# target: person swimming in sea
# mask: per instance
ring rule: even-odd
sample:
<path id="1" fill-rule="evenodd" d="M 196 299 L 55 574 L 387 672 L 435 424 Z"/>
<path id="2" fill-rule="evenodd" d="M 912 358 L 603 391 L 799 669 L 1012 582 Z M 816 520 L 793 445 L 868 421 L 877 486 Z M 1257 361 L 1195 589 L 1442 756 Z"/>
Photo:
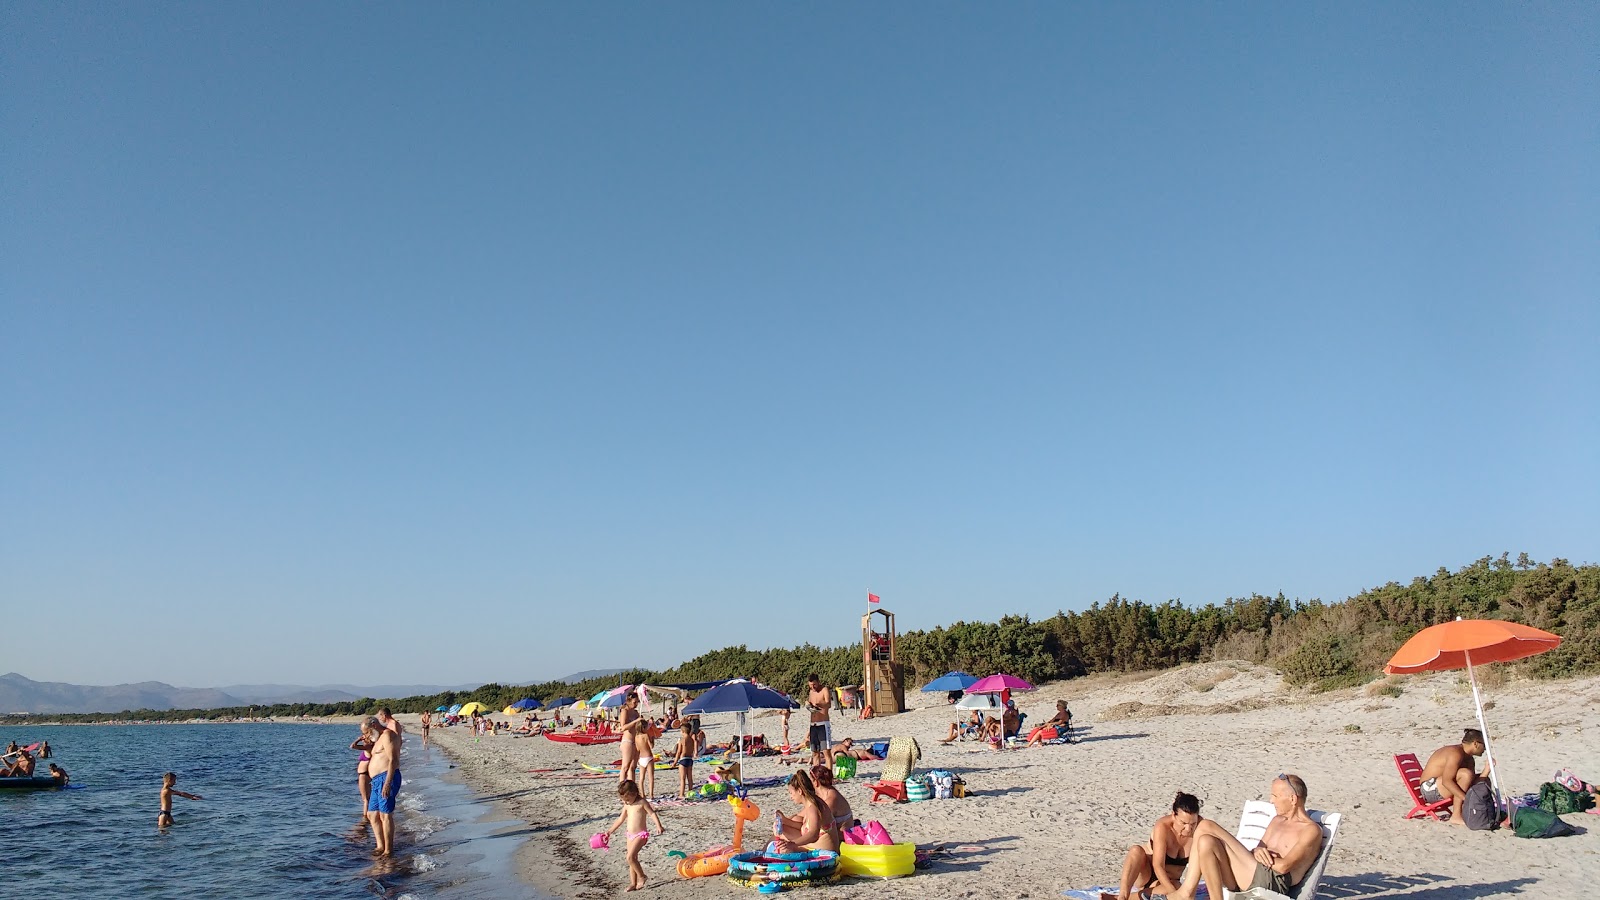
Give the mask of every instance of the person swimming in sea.
<path id="1" fill-rule="evenodd" d="M 178 790 L 174 787 L 178 777 L 174 772 L 166 772 L 163 777 L 163 783 L 160 794 L 160 812 L 158 818 L 158 828 L 164 828 L 175 823 L 172 814 L 172 797 L 177 796 L 196 801 L 204 800 L 202 796 Z"/>

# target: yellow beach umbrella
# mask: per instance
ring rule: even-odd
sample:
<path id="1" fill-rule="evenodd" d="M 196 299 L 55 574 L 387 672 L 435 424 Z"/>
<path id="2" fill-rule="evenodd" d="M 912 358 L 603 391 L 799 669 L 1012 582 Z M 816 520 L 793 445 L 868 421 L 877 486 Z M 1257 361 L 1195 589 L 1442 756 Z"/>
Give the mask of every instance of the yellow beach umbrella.
<path id="1" fill-rule="evenodd" d="M 482 714 L 490 711 L 490 708 L 480 702 L 474 701 L 463 705 L 459 711 L 459 715 L 469 717 L 475 712 Z"/>
<path id="2" fill-rule="evenodd" d="M 503 715 L 512 716 L 519 715 L 520 711 L 513 706 L 508 706 L 502 710 Z"/>

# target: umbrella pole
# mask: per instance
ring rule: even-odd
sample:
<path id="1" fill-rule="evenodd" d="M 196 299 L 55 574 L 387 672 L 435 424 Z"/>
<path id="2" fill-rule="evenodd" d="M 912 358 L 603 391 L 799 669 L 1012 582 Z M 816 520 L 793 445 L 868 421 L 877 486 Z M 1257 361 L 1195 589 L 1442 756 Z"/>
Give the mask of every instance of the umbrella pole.
<path id="1" fill-rule="evenodd" d="M 1489 773 L 1498 816 L 1501 799 L 1500 787 L 1498 781 L 1498 771 L 1494 764 L 1488 729 L 1485 722 L 1482 703 L 1479 691 L 1470 657 L 1470 651 L 1463 651 L 1467 663 L 1466 667 L 1473 695 L 1478 720 L 1484 739 L 1486 763 Z"/>
<path id="2" fill-rule="evenodd" d="M 745 712 L 741 711 L 736 714 L 738 725 L 738 739 L 737 762 L 738 767 L 741 777 L 740 779 L 742 784 L 743 739 L 745 731 Z"/>

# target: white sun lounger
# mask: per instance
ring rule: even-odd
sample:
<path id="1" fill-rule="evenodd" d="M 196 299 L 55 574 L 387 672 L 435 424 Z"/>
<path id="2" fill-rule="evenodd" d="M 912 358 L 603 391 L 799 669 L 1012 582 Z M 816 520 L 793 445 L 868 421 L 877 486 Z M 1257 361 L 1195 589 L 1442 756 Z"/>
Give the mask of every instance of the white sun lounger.
<path id="1" fill-rule="evenodd" d="M 1321 827 L 1323 835 L 1322 845 L 1313 866 L 1308 871 L 1295 900 L 1313 900 L 1326 865 L 1342 817 L 1341 813 L 1307 810 L 1309 817 Z M 1245 804 L 1236 836 L 1245 847 L 1252 850 L 1257 846 L 1268 825 L 1276 814 L 1275 807 L 1268 801 L 1252 800 Z M 1291 900 L 1287 896 L 1264 888 L 1254 888 L 1242 891 L 1223 891 L 1223 900 Z"/>

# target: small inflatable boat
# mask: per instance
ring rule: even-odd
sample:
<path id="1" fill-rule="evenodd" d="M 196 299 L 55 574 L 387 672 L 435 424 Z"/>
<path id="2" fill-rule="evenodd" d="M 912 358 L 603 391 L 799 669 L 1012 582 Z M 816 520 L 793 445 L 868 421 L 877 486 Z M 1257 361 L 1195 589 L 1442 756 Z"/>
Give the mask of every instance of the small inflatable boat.
<path id="1" fill-rule="evenodd" d="M 37 775 L 29 777 L 0 777 L 0 789 L 20 789 L 24 790 L 55 789 L 63 786 L 53 777 L 48 775 Z"/>
<path id="2" fill-rule="evenodd" d="M 600 734 L 581 732 L 569 732 L 561 733 L 547 732 L 544 736 L 552 741 L 585 745 L 616 743 L 621 741 L 623 735 L 619 733 L 609 734 Z"/>

